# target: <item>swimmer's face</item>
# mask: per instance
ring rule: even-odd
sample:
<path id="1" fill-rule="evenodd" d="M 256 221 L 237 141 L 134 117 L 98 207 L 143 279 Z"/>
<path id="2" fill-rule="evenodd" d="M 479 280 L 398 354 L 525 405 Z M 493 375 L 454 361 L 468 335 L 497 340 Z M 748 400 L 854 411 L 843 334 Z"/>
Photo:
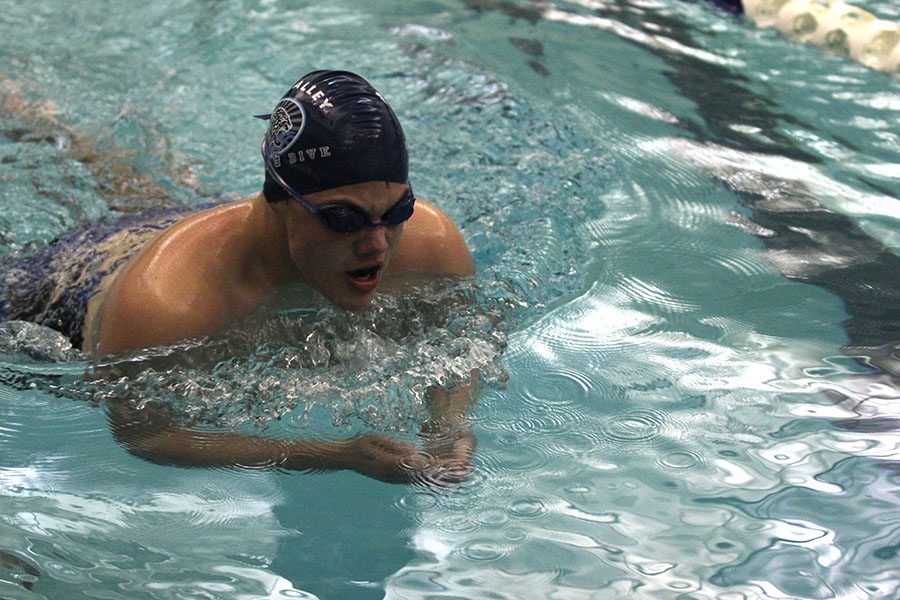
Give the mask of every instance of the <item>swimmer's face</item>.
<path id="1" fill-rule="evenodd" d="M 340 233 L 331 229 L 310 211 L 295 201 L 288 201 L 286 207 L 286 224 L 291 258 L 303 281 L 316 289 L 332 302 L 340 307 L 353 310 L 367 308 L 383 277 L 403 230 L 403 224 L 364 228 L 354 233 Z M 341 204 L 352 207 L 368 215 L 372 221 L 380 221 L 383 215 L 403 197 L 409 185 L 389 182 L 367 182 L 334 188 L 305 196 L 309 201 L 318 206 Z"/>

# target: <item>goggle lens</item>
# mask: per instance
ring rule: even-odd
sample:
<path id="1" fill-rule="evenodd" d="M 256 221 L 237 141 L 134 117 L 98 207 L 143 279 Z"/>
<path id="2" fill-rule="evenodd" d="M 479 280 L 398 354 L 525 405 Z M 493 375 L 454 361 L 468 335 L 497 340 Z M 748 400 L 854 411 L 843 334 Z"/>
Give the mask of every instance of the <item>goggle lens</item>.
<path id="1" fill-rule="evenodd" d="M 415 197 L 410 187 L 404 196 L 384 214 L 381 221 L 373 222 L 366 214 L 355 208 L 347 206 L 319 206 L 315 212 L 330 229 L 341 233 L 354 233 L 368 226 L 373 227 L 388 225 L 397 225 L 404 222 L 410 218 L 414 211 Z"/>

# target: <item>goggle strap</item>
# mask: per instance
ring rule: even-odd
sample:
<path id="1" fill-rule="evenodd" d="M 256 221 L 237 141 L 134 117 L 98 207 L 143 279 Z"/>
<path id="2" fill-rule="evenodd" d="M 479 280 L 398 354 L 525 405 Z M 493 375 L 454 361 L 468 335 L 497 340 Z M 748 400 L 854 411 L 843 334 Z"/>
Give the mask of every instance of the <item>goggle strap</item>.
<path id="1" fill-rule="evenodd" d="M 400 200 L 386 212 L 381 221 L 375 223 L 366 215 L 357 209 L 350 209 L 362 218 L 362 225 L 348 230 L 333 225 L 328 218 L 324 216 L 322 209 L 313 204 L 286 182 L 273 167 L 265 150 L 265 139 L 261 145 L 261 153 L 263 157 L 266 172 L 275 179 L 276 183 L 297 200 L 307 209 L 325 222 L 331 229 L 343 233 L 350 233 L 358 231 L 364 227 L 375 227 L 387 225 L 395 225 L 408 220 L 412 213 L 398 221 L 394 222 L 389 218 L 385 219 L 390 213 L 407 203 L 414 206 L 415 198 L 410 185 L 404 198 Z M 258 118 L 264 118 L 269 115 L 254 115 Z"/>

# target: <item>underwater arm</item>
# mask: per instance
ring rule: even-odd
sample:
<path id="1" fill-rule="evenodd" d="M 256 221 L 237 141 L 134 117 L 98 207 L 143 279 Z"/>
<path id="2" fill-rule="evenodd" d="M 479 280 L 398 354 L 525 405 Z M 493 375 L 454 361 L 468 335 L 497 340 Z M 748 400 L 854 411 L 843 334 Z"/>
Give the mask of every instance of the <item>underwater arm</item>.
<path id="1" fill-rule="evenodd" d="M 110 406 L 108 413 L 112 431 L 115 437 L 131 454 L 154 463 L 188 467 L 282 468 L 289 470 L 317 472 L 331 470 L 351 470 L 382 481 L 394 483 L 446 483 L 458 480 L 458 474 L 444 461 L 421 452 L 413 445 L 381 434 L 363 434 L 340 440 L 281 440 L 233 432 L 199 431 L 183 427 L 151 408 L 139 409 L 121 406 Z"/>
<path id="2" fill-rule="evenodd" d="M 464 479 L 471 473 L 470 460 L 478 442 L 472 431 L 471 422 L 466 416 L 469 409 L 474 402 L 477 390 L 476 382 L 478 375 L 477 370 L 473 370 L 468 380 L 449 388 L 433 386 L 428 389 L 427 394 L 431 418 L 422 425 L 420 434 L 424 441 L 424 450 L 433 458 L 442 462 L 445 468 L 452 471 L 454 481 Z"/>
<path id="3" fill-rule="evenodd" d="M 448 216 L 437 207 L 417 198 L 416 211 L 406 226 L 391 263 L 392 272 L 412 277 L 424 275 L 431 276 L 467 277 L 475 274 L 475 266 L 467 245 L 460 231 Z M 470 457 L 476 446 L 476 441 L 466 414 L 475 397 L 478 372 L 473 370 L 468 379 L 448 387 L 432 386 L 426 391 L 431 418 L 423 424 L 420 432 L 427 455 L 441 465 L 446 479 L 461 480 L 470 474 Z"/>

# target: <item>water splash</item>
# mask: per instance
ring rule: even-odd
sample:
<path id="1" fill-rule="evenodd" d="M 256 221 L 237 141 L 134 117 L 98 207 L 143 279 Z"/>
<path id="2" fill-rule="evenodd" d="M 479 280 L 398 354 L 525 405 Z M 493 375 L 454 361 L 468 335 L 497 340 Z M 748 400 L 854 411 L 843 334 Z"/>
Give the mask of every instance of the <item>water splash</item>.
<path id="1" fill-rule="evenodd" d="M 500 382 L 504 374 L 497 361 L 506 344 L 502 323 L 507 298 L 488 297 L 473 282 L 447 280 L 418 283 L 397 295 L 379 294 L 368 311 L 350 312 L 327 305 L 324 299 L 313 299 L 313 304 L 274 313 L 262 309 L 222 335 L 190 341 L 106 361 L 95 367 L 96 396 L 113 403 L 127 398 L 139 408 L 154 405 L 188 426 L 238 427 L 248 422 L 263 430 L 281 419 L 288 428 L 305 428 L 317 410 L 326 409 L 334 427 L 348 429 L 356 425 L 388 431 L 414 431 L 427 416 L 427 391 L 430 386 L 450 386 L 470 379 L 474 370 L 483 382 Z"/>

